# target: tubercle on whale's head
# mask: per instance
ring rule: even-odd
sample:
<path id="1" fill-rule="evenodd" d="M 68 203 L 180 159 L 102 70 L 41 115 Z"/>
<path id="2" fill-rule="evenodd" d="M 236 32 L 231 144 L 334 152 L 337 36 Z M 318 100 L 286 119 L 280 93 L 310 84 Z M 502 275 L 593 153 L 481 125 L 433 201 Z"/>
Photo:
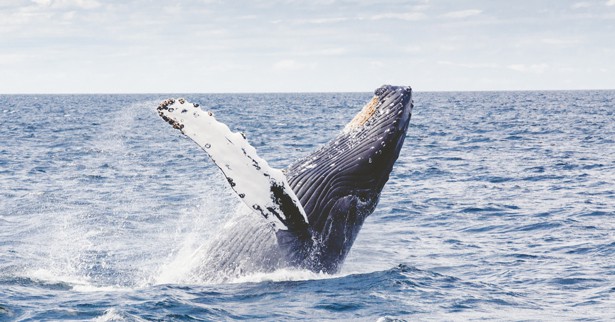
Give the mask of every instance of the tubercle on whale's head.
<path id="1" fill-rule="evenodd" d="M 350 132 L 364 125 L 372 116 L 376 111 L 379 101 L 379 96 L 374 96 L 363 108 L 344 128 L 344 132 Z"/>
<path id="2" fill-rule="evenodd" d="M 345 127 L 343 132 L 348 133 L 359 130 L 367 124 L 371 123 L 377 118 L 391 118 L 386 114 L 393 114 L 394 118 L 397 114 L 402 119 L 400 123 L 404 123 L 402 118 L 408 118 L 412 108 L 411 87 L 407 86 L 398 86 L 384 85 L 374 91 L 374 96 L 362 109 Z M 401 115 L 407 112 L 406 115 Z"/>

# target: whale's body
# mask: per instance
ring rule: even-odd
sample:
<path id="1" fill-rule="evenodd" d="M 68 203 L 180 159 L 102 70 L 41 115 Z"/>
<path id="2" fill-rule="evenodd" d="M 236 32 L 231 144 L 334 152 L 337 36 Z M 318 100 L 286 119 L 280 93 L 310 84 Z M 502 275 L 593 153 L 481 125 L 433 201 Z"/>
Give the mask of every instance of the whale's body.
<path id="1" fill-rule="evenodd" d="M 296 161 L 283 171 L 271 168 L 256 153 L 241 134 L 231 132 L 226 126 L 216 121 L 211 114 L 183 100 L 167 100 L 159 106 L 158 111 L 165 120 L 191 138 L 205 150 L 226 176 L 232 188 L 249 209 L 238 215 L 208 246 L 207 257 L 200 267 L 201 273 L 225 278 L 251 272 L 264 272 L 286 267 L 296 267 L 317 272 L 334 273 L 339 271 L 366 217 L 374 211 L 384 186 L 403 145 L 412 110 L 411 88 L 385 85 L 376 90 L 374 96 L 337 137 L 308 156 Z"/>

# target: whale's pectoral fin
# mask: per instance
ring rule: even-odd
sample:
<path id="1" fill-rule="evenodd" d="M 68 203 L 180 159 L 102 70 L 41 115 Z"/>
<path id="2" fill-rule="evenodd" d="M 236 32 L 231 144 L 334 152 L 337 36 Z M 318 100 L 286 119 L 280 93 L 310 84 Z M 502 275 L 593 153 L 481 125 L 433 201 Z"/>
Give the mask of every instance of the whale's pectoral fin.
<path id="1" fill-rule="evenodd" d="M 202 148 L 222 171 L 231 187 L 245 204 L 268 220 L 276 231 L 283 230 L 292 235 L 303 237 L 310 234 L 305 212 L 299 200 L 288 184 L 286 177 L 281 170 L 270 167 L 266 161 L 258 156 L 254 147 L 250 145 L 241 133 L 234 133 L 224 124 L 216 120 L 211 112 L 204 111 L 196 104 L 189 103 L 183 99 L 174 100 L 170 99 L 161 103 L 158 108 L 159 115 L 167 122 L 190 138 Z"/>

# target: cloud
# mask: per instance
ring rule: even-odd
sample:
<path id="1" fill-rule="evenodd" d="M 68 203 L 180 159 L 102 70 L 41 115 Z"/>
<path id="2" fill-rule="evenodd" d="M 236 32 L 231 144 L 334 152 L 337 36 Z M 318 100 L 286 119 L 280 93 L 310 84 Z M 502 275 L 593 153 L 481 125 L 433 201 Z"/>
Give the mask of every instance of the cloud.
<path id="1" fill-rule="evenodd" d="M 467 10 L 455 11 L 446 13 L 442 15 L 442 17 L 447 18 L 465 18 L 478 15 L 482 13 L 482 10 L 476 9 L 469 9 Z"/>
<path id="2" fill-rule="evenodd" d="M 438 45 L 437 46 L 438 50 L 449 52 L 454 51 L 456 51 L 460 49 L 460 47 L 454 45 L 443 43 Z"/>
<path id="3" fill-rule="evenodd" d="M 27 60 L 27 57 L 23 55 L 15 54 L 0 54 L 0 65 L 12 65 L 14 64 L 23 62 Z"/>
<path id="4" fill-rule="evenodd" d="M 591 4 L 587 2 L 576 2 L 578 3 L 574 3 L 571 7 L 573 9 L 580 9 L 587 8 L 591 7 Z"/>
<path id="5" fill-rule="evenodd" d="M 366 16 L 361 15 L 344 17 L 344 16 L 337 17 L 315 18 L 292 20 L 286 20 L 278 19 L 269 21 L 274 24 L 284 23 L 305 24 L 314 24 L 318 25 L 329 24 L 335 24 L 344 22 L 348 22 L 370 20 L 374 21 L 381 20 L 393 20 L 416 21 L 425 19 L 427 17 L 425 13 L 417 11 L 410 11 L 408 12 L 387 12 L 374 14 Z"/>
<path id="6" fill-rule="evenodd" d="M 609 6 L 615 6 L 615 0 L 610 0 L 606 2 L 606 5 Z"/>
<path id="7" fill-rule="evenodd" d="M 331 24 L 343 22 L 350 20 L 346 17 L 332 17 L 330 18 L 323 18 L 303 19 L 295 21 L 294 22 L 294 23 L 301 24 Z"/>
<path id="8" fill-rule="evenodd" d="M 403 50 L 404 52 L 409 53 L 418 53 L 422 51 L 422 47 L 417 45 L 408 45 L 403 48 Z"/>
<path id="9" fill-rule="evenodd" d="M 176 3 L 175 4 L 167 5 L 163 7 L 162 6 L 162 10 L 165 14 L 166 15 L 179 15 L 182 13 L 183 9 L 183 8 L 180 4 Z"/>
<path id="10" fill-rule="evenodd" d="M 316 64 L 314 63 L 307 64 L 307 63 L 298 62 L 292 59 L 287 59 L 276 62 L 273 66 L 274 69 L 280 71 L 294 71 L 306 69 L 308 68 L 313 69 L 316 67 Z"/>
<path id="11" fill-rule="evenodd" d="M 421 12 L 407 12 L 405 13 L 385 13 L 374 15 L 373 15 L 367 18 L 370 20 L 378 20 L 393 19 L 410 21 L 414 21 L 421 20 L 426 18 L 425 14 Z"/>
<path id="12" fill-rule="evenodd" d="M 345 54 L 348 51 L 344 48 L 340 47 L 335 47 L 337 48 L 328 48 L 306 52 L 303 54 L 312 56 L 314 55 L 323 56 L 336 56 Z"/>
<path id="13" fill-rule="evenodd" d="M 547 70 L 549 66 L 546 64 L 543 63 L 539 64 L 533 64 L 529 65 L 523 64 L 512 64 L 507 66 L 508 69 L 524 73 L 535 73 L 539 74 L 543 73 Z"/>
<path id="14" fill-rule="evenodd" d="M 381 68 L 385 66 L 384 62 L 375 60 L 376 61 L 370 61 L 369 64 L 371 67 L 376 68 Z"/>
<path id="15" fill-rule="evenodd" d="M 0 34 L 6 34 L 10 37 L 14 37 L 18 35 L 34 35 L 49 34 L 56 30 L 61 23 L 70 21 L 79 16 L 82 10 L 86 10 L 90 13 L 97 12 L 92 9 L 97 9 L 103 5 L 95 0 L 54 0 L 6 1 L 0 4 Z"/>
<path id="16" fill-rule="evenodd" d="M 496 64 L 488 63 L 458 63 L 450 61 L 438 61 L 437 63 L 441 65 L 444 65 L 458 67 L 473 69 L 483 69 L 487 68 L 491 69 L 500 67 Z"/>
<path id="17" fill-rule="evenodd" d="M 581 42 L 577 39 L 555 38 L 544 38 L 539 41 L 541 42 L 548 45 L 561 46 L 566 46 L 577 45 Z"/>
<path id="18" fill-rule="evenodd" d="M 99 2 L 95 0 L 33 0 L 31 1 L 40 6 L 55 8 L 70 8 L 91 9 L 95 9 L 101 6 Z"/>

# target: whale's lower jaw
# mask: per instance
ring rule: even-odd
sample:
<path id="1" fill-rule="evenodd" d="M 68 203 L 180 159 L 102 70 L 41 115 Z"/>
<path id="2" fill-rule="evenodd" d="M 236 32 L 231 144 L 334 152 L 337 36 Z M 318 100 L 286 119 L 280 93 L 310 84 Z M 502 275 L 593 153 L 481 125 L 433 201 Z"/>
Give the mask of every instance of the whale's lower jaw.
<path id="1" fill-rule="evenodd" d="M 338 136 L 310 155 L 294 163 L 285 171 L 272 168 L 259 156 L 242 134 L 231 132 L 227 126 L 215 120 L 213 115 L 182 99 L 164 101 L 157 109 L 163 119 L 201 146 L 226 176 L 227 180 L 240 199 L 253 213 L 240 219 L 238 223 L 228 229 L 209 246 L 210 255 L 204 265 L 209 273 L 223 276 L 288 267 L 304 268 L 317 272 L 335 273 L 340 269 L 366 217 L 373 212 L 403 144 L 412 110 L 411 88 L 386 85 L 376 90 L 375 95 Z M 265 219 L 258 222 L 258 215 Z"/>

